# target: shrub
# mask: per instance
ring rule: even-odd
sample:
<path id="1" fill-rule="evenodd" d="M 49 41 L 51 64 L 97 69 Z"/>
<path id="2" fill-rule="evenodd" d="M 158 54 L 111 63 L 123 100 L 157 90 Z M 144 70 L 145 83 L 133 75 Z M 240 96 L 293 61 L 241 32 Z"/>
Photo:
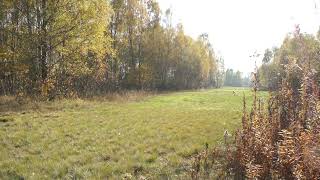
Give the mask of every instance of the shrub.
<path id="1" fill-rule="evenodd" d="M 210 171 L 214 173 L 225 174 L 224 178 L 245 179 L 319 179 L 320 175 L 320 117 L 318 111 L 320 106 L 319 95 L 319 88 L 316 81 L 316 73 L 308 67 L 303 67 L 303 77 L 302 88 L 297 91 L 293 87 L 290 80 L 290 72 L 297 64 L 290 64 L 286 67 L 287 71 L 287 76 L 283 79 L 280 90 L 272 93 L 266 105 L 257 97 L 257 87 L 256 74 L 254 74 L 254 98 L 251 110 L 249 114 L 246 109 L 246 101 L 244 97 L 244 104 L 242 122 L 242 128 L 238 130 L 235 136 L 234 151 L 231 147 L 219 148 L 223 152 L 223 156 L 215 154 L 210 159 L 222 158 L 225 160 L 218 162 L 221 165 L 219 171 Z M 196 156 L 201 158 L 199 159 L 195 158 L 192 179 L 199 179 L 203 173 L 209 171 L 199 171 L 202 161 L 210 156 Z M 213 153 L 218 150 L 214 149 Z"/>

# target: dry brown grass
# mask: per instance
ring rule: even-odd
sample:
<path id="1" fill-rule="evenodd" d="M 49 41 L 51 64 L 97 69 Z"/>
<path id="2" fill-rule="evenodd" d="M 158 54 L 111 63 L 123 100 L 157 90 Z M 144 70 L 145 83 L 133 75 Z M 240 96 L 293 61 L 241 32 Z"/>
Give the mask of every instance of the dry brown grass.
<path id="1" fill-rule="evenodd" d="M 23 98 L 11 96 L 0 96 L 0 113 L 8 112 L 15 111 L 13 112 L 28 110 L 26 109 L 32 110 L 37 109 L 39 108 L 39 104 L 34 100 L 31 100 L 31 99 L 27 97 Z"/>
<path id="2" fill-rule="evenodd" d="M 307 69 L 304 70 L 304 79 L 301 90 L 297 93 L 289 82 L 290 74 L 290 67 L 288 67 L 288 73 L 286 79 L 283 80 L 281 90 L 271 97 L 266 108 L 263 105 L 259 100 L 255 100 L 250 116 L 244 111 L 242 124 L 243 128 L 236 134 L 236 152 L 235 161 L 238 168 L 235 173 L 241 177 L 251 179 L 314 179 L 320 178 L 320 155 L 319 151 L 320 143 L 320 129 L 319 106 L 320 103 L 318 95 L 319 93 L 318 86 L 315 80 L 315 74 Z"/>
<path id="3" fill-rule="evenodd" d="M 298 91 L 289 83 L 291 69 L 289 64 L 287 76 L 283 81 L 280 90 L 272 94 L 266 105 L 257 96 L 257 82 L 255 79 L 254 95 L 252 108 L 250 112 L 247 112 L 245 97 L 244 99 L 243 108 L 242 129 L 238 130 L 235 137 L 235 150 L 227 144 L 221 148 L 209 151 L 207 150 L 194 157 L 191 175 L 192 179 L 211 179 L 210 174 L 215 174 L 214 178 L 251 179 L 320 179 L 320 121 L 319 110 L 320 106 L 318 85 L 315 80 L 317 75 L 307 68 L 303 71 L 304 78 L 302 88 Z M 208 169 L 204 168 L 207 161 L 212 161 L 222 158 Z M 217 170 L 211 167 L 219 167 Z"/>
<path id="4" fill-rule="evenodd" d="M 57 98 L 52 101 L 50 101 L 41 97 L 37 97 L 15 96 L 0 96 L 0 113 L 20 112 L 27 111 L 37 111 L 54 110 L 56 107 L 56 110 L 60 110 L 68 106 L 68 107 L 73 106 L 78 107 L 86 104 L 84 103 L 87 102 L 93 101 L 100 102 L 115 102 L 119 103 L 134 102 L 143 100 L 148 97 L 153 96 L 158 93 L 154 91 L 123 91 L 119 92 L 114 92 L 99 96 L 79 98 L 80 97 L 66 98 Z"/>

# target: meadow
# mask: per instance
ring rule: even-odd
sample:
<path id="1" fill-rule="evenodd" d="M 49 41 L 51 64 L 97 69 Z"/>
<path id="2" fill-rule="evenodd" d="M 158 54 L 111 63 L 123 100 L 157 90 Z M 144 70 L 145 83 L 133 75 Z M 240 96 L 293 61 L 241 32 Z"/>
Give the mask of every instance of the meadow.
<path id="1" fill-rule="evenodd" d="M 152 95 L 134 98 L 120 99 L 107 99 L 102 97 L 90 99 L 59 100 L 52 102 L 45 102 L 29 104 L 22 108 L 18 105 L 10 109 L 3 101 L 0 106 L 0 179 L 105 179 L 134 178 L 138 177 L 162 179 L 178 179 L 187 174 L 188 166 L 188 161 L 192 155 L 203 149 L 206 143 L 211 147 L 222 142 L 224 133 L 226 129 L 231 133 L 240 128 L 243 93 L 247 96 L 248 102 L 250 102 L 252 92 L 248 89 L 223 88 L 219 89 L 177 92 Z"/>

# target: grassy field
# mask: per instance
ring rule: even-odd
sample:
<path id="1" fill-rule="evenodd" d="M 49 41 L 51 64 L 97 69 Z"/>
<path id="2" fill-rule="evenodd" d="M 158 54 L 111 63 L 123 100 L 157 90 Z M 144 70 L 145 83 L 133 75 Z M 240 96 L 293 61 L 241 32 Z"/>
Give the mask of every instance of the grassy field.
<path id="1" fill-rule="evenodd" d="M 38 104 L 38 108 L 13 111 L 5 110 L 0 111 L 0 179 L 10 179 L 22 177 L 29 179 L 73 179 L 77 178 L 92 179 L 119 179 L 127 174 L 155 178 L 174 178 L 185 173 L 185 162 L 193 154 L 204 147 L 206 142 L 212 146 L 221 141 L 225 130 L 234 131 L 239 125 L 241 118 L 243 91 L 248 97 L 252 93 L 247 89 L 236 89 L 237 95 L 233 95 L 231 87 L 225 89 L 179 92 L 150 96 L 134 101 L 106 101 L 102 98 L 94 100 L 64 100 Z"/>

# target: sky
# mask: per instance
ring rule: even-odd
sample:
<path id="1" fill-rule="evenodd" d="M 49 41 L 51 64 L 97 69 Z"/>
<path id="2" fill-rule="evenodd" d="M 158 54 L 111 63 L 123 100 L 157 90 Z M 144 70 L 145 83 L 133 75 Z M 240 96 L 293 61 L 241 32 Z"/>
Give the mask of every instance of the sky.
<path id="1" fill-rule="evenodd" d="M 248 57 L 256 51 L 263 55 L 265 48 L 279 47 L 287 34 L 291 32 L 295 29 L 295 25 L 299 24 L 302 32 L 314 34 L 318 31 L 320 24 L 320 0 L 158 0 L 161 8 L 164 12 L 168 8 L 172 9 L 173 15 L 173 24 L 183 23 L 185 33 L 195 38 L 202 33 L 208 33 L 211 42 L 217 55 L 221 55 L 225 61 L 225 67 L 234 69 L 246 73 L 254 71 L 254 61 Z M 257 62 L 262 60 L 262 56 Z"/>

